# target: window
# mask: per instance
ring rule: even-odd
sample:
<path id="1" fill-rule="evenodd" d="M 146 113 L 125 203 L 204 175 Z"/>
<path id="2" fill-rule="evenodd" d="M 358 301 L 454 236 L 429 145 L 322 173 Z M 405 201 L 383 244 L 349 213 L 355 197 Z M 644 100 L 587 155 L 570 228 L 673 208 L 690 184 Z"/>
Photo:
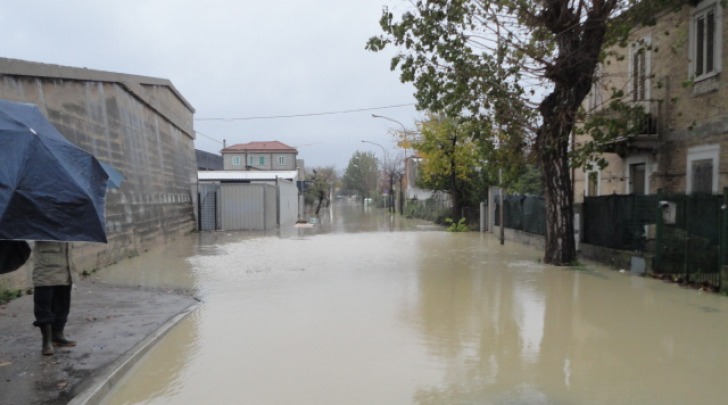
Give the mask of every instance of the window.
<path id="1" fill-rule="evenodd" d="M 258 164 L 259 166 L 263 166 L 267 163 L 266 162 L 265 156 L 259 156 L 258 159 Z"/>
<path id="2" fill-rule="evenodd" d="M 630 164 L 629 167 L 630 191 L 629 189 L 630 194 L 637 195 L 646 195 L 646 163 L 638 163 L 636 164 Z"/>
<path id="3" fill-rule="evenodd" d="M 650 156 L 642 154 L 644 155 L 634 155 L 627 158 L 625 162 L 625 173 L 627 180 L 625 190 L 627 194 L 640 195 L 645 195 L 649 193 L 650 187 L 650 175 L 652 174 L 653 166 Z"/>
<path id="4" fill-rule="evenodd" d="M 278 156 L 278 165 L 281 166 L 285 166 L 286 164 L 286 160 L 285 156 Z"/>
<path id="5" fill-rule="evenodd" d="M 714 193 L 718 191 L 718 170 L 720 145 L 705 145 L 688 149 L 687 166 L 687 185 L 686 189 L 687 193 Z"/>
<path id="6" fill-rule="evenodd" d="M 233 156 L 231 160 L 232 165 L 235 166 L 240 166 L 241 164 L 241 160 L 240 156 Z"/>
<path id="7" fill-rule="evenodd" d="M 691 25 L 690 47 L 691 59 L 691 72 L 695 82 L 715 75 L 721 71 L 721 7 L 717 0 L 707 0 L 699 3 L 693 14 Z"/>
<path id="8" fill-rule="evenodd" d="M 712 193 L 712 185 L 713 163 L 713 159 L 702 159 L 700 160 L 695 160 L 691 162 L 692 170 L 692 188 L 691 192 L 696 193 Z"/>
<path id="9" fill-rule="evenodd" d="M 646 67 L 647 59 L 647 49 L 644 47 L 640 47 L 633 50 L 631 62 L 632 64 L 631 72 L 632 90 L 632 97 L 633 101 L 642 101 L 647 100 L 647 65 Z"/>
<path id="10" fill-rule="evenodd" d="M 255 162 L 254 158 L 253 156 L 249 156 L 248 159 L 248 166 L 254 166 Z"/>
<path id="11" fill-rule="evenodd" d="M 599 171 L 591 171 L 587 173 L 587 179 L 586 196 L 599 196 Z"/>
<path id="12" fill-rule="evenodd" d="M 603 73 L 602 72 L 602 64 L 596 66 L 593 84 L 589 94 L 587 98 L 587 109 L 591 112 L 596 110 L 603 105 L 603 89 L 604 85 L 602 82 Z"/>

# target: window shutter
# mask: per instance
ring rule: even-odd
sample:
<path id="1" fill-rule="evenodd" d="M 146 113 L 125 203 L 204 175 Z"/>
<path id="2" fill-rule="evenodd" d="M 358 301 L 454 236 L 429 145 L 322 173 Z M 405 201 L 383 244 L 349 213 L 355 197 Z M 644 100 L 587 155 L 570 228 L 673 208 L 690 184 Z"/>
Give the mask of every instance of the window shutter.
<path id="1" fill-rule="evenodd" d="M 633 101 L 641 101 L 646 99 L 646 50 L 643 48 L 634 53 L 632 62 L 633 68 L 632 76 L 633 86 Z"/>
<path id="2" fill-rule="evenodd" d="M 639 58 L 638 53 L 634 53 L 632 62 L 633 68 L 632 76 L 633 86 L 633 101 L 639 100 L 638 93 L 639 95 L 639 89 L 638 68 L 639 70 L 638 63 Z"/>
<path id="3" fill-rule="evenodd" d="M 705 34 L 705 17 L 701 15 L 696 21 L 696 46 L 695 69 L 695 76 L 697 77 L 702 75 L 705 73 L 704 68 L 704 64 Z"/>
<path id="4" fill-rule="evenodd" d="M 715 33 L 715 15 L 713 11 L 706 14 L 706 33 L 705 52 L 706 56 L 705 67 L 705 73 L 709 73 L 713 72 L 715 68 L 714 57 Z"/>

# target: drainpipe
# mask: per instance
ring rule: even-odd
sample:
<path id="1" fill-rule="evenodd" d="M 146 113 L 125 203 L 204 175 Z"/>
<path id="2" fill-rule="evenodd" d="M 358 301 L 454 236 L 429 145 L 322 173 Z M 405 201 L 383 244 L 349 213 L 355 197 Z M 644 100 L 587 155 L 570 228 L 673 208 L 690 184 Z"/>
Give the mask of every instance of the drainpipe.
<path id="1" fill-rule="evenodd" d="M 276 223 L 277 225 L 281 225 L 281 202 L 280 183 L 280 179 L 277 175 L 275 180 L 276 188 Z"/>

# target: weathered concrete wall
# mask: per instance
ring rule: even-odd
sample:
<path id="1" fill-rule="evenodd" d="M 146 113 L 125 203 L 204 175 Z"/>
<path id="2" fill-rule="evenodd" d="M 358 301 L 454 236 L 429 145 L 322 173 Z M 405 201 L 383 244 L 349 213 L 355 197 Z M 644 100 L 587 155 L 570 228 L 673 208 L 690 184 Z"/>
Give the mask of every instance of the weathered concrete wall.
<path id="1" fill-rule="evenodd" d="M 0 98 L 35 103 L 66 138 L 105 162 L 109 163 L 123 174 L 125 179 L 120 188 L 109 190 L 107 194 L 106 217 L 108 244 L 74 243 L 74 252 L 81 271 L 89 271 L 131 256 L 138 255 L 152 246 L 173 239 L 178 235 L 195 230 L 194 189 L 196 182 L 196 163 L 194 147 L 193 109 L 167 80 L 34 63 L 0 58 Z M 25 289 L 27 277 L 16 275 L 0 277 L 0 283 Z"/>

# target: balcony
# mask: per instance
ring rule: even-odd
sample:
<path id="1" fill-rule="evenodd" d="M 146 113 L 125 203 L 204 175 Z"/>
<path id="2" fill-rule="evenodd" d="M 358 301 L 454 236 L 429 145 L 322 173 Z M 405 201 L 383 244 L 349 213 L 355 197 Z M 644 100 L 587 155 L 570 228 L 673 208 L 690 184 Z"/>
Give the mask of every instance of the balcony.
<path id="1" fill-rule="evenodd" d="M 658 100 L 650 100 L 648 101 L 640 101 L 637 105 L 643 109 L 632 110 L 628 113 L 611 111 L 607 113 L 615 118 L 624 118 L 627 122 L 627 129 L 624 134 L 606 143 L 603 151 L 617 154 L 623 158 L 627 156 L 642 153 L 649 153 L 656 154 L 661 144 L 660 138 L 662 121 L 661 116 L 661 102 Z"/>

